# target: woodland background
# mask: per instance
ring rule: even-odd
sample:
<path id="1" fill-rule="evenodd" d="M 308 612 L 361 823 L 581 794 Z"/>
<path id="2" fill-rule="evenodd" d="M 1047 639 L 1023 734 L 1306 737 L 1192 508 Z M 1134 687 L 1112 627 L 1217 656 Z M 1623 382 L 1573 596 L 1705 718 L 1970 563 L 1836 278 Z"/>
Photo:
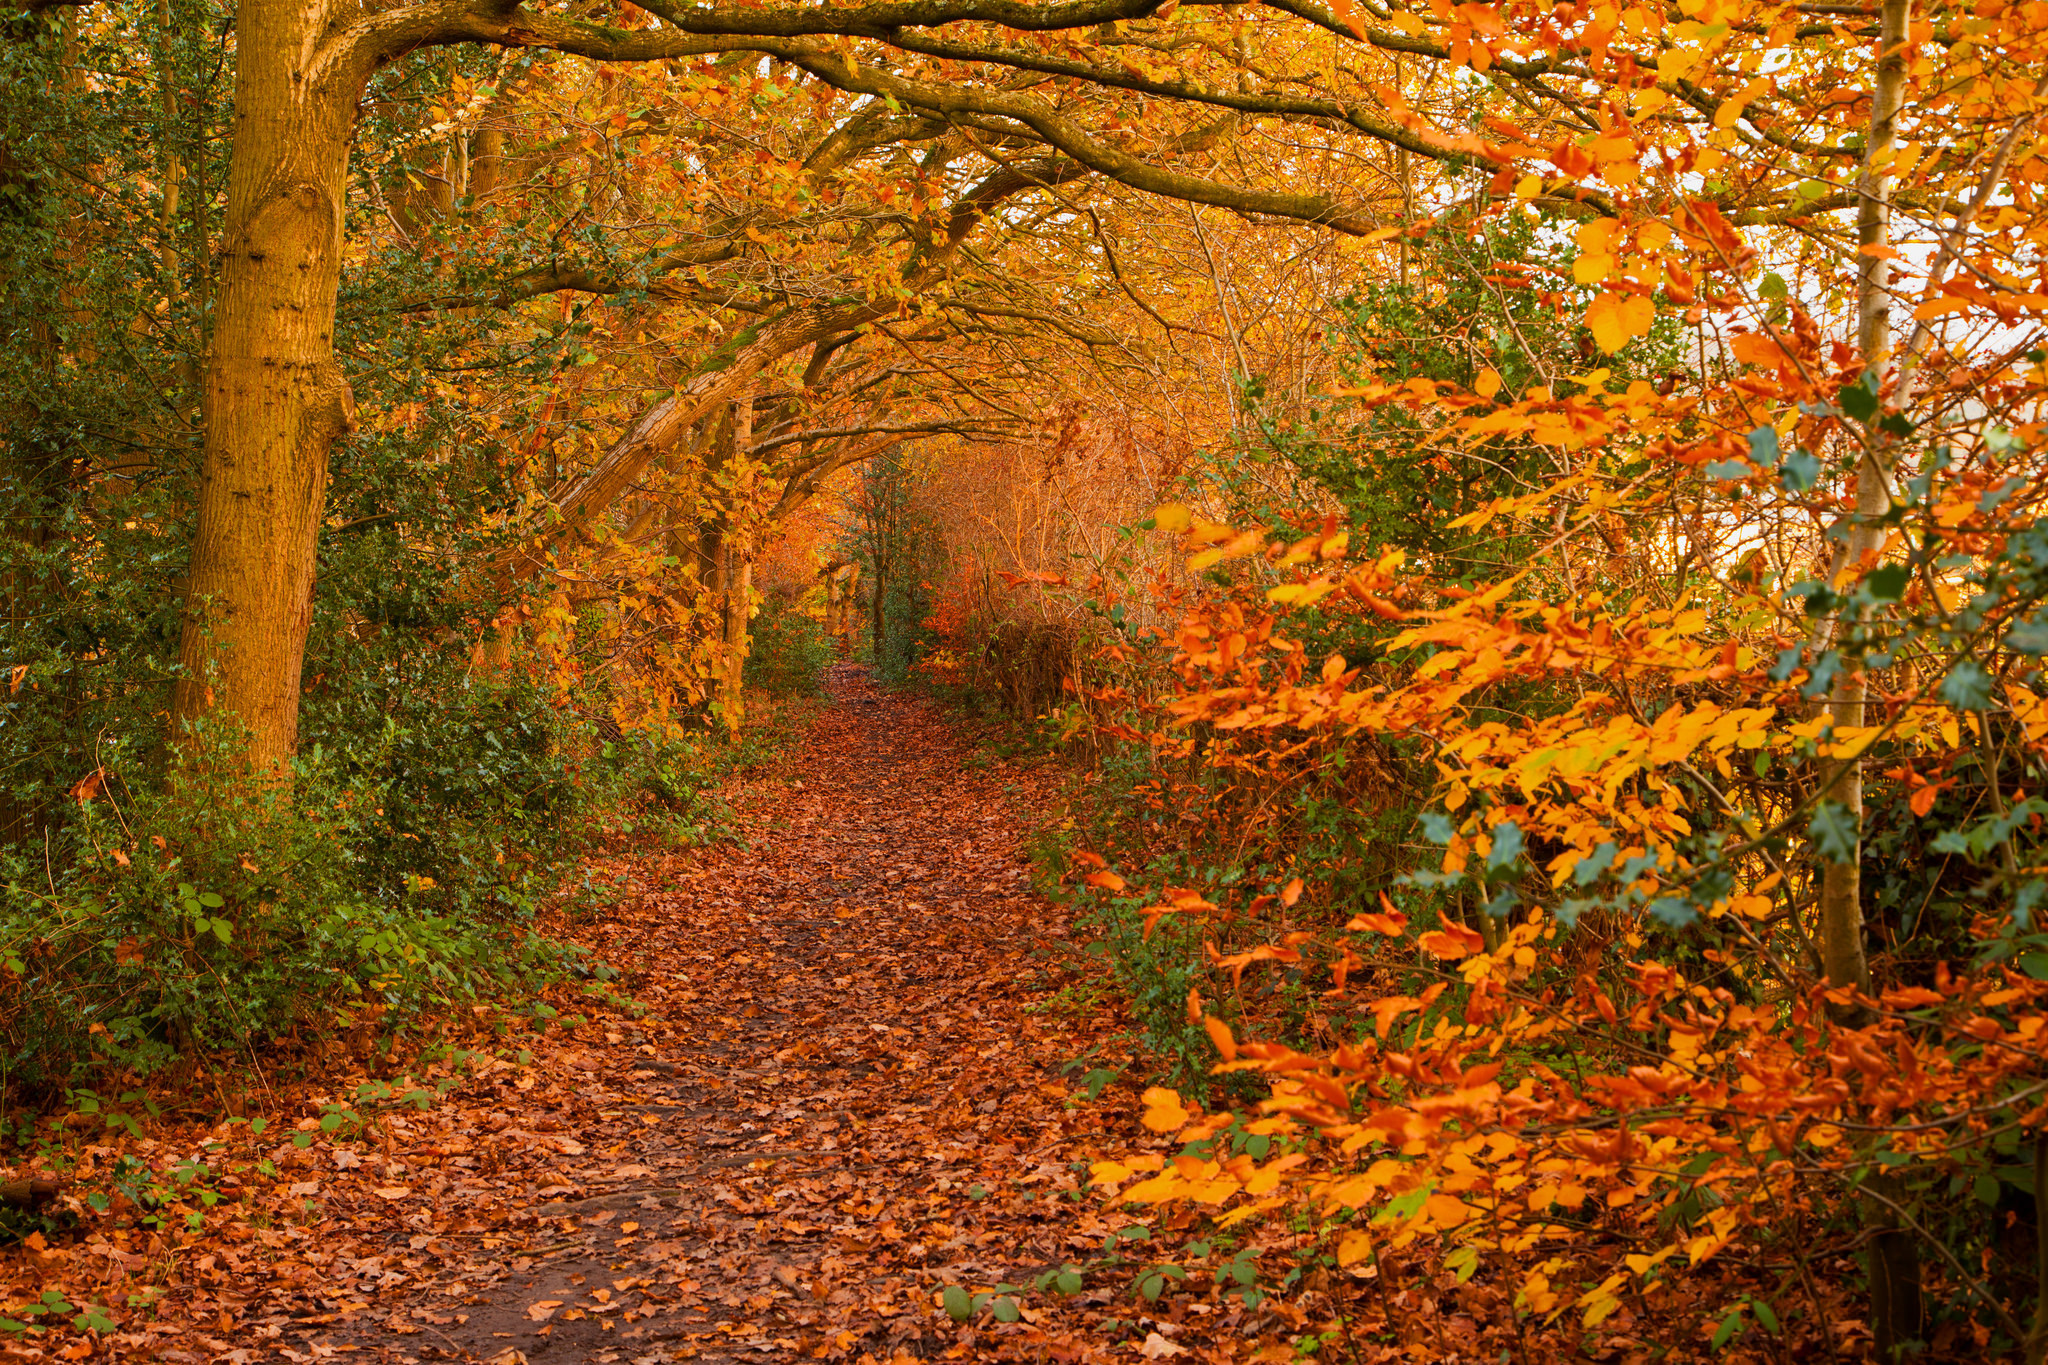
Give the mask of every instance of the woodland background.
<path id="1" fill-rule="evenodd" d="M 1014 723 L 1086 777 L 1043 841 L 1047 879 L 1089 929 L 1090 994 L 1126 1008 L 1155 1149 L 1094 1154 L 1093 1188 L 1192 1237 L 1287 1219 L 1361 1295 L 1383 1252 L 1501 1281 L 1530 1339 L 1558 1342 L 1722 1276 L 1706 1351 L 2044 1358 L 2048 1120 L 2043 752 L 2048 530 L 2042 528 L 2048 4 L 1479 2 L 914 0 L 819 6 L 429 3 L 393 7 L 152 0 L 15 9 L 0 22 L 0 1121 L 24 1154 L 48 1117 L 117 1094 L 210 1084 L 340 1022 L 385 1031 L 608 968 L 535 928 L 598 837 L 713 838 L 715 778 L 747 758 L 749 695 L 808 693 L 835 653 Z M 1855 1266 L 1863 1326 L 1846 1332 L 1818 1262 Z"/>

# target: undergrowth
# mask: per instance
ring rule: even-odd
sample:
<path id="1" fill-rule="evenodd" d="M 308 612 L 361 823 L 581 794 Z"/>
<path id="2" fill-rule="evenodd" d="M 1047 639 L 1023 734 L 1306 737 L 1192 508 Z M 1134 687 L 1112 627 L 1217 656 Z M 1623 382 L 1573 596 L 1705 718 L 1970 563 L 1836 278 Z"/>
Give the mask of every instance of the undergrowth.
<path id="1" fill-rule="evenodd" d="M 222 779 L 231 767 L 199 760 L 173 785 L 133 779 L 119 752 L 104 753 L 101 775 L 44 838 L 0 851 L 0 1118 L 51 1106 L 75 1091 L 131 1088 L 210 1064 L 238 1067 L 344 1018 L 391 1031 L 472 1001 L 530 994 L 562 976 L 602 977 L 602 968 L 538 928 L 543 910 L 595 911 L 603 892 L 571 874 L 577 861 L 601 840 L 628 836 L 687 846 L 720 837 L 729 814 L 715 793 L 722 775 L 770 760 L 793 736 L 792 717 L 775 706 L 737 741 L 636 731 L 606 738 L 574 716 L 515 690 L 481 691 L 477 698 L 427 731 L 390 719 L 374 743 L 308 748 L 285 786 Z"/>

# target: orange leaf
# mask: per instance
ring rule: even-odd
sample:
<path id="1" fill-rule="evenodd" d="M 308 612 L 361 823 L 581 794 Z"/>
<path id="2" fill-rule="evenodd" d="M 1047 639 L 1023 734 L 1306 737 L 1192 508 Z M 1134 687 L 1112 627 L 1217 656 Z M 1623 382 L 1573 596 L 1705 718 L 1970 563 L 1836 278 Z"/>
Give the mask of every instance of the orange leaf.
<path id="1" fill-rule="evenodd" d="M 1177 1092 L 1163 1087 L 1150 1087 L 1144 1093 L 1143 1098 L 1146 1108 L 1141 1121 L 1147 1129 L 1161 1134 L 1174 1132 L 1185 1126 L 1191 1117 Z"/>
<path id="2" fill-rule="evenodd" d="M 1226 1062 L 1235 1061 L 1237 1054 L 1237 1048 L 1232 1033 L 1226 1024 L 1212 1016 L 1205 1016 L 1202 1022 L 1213 1044 Z"/>
<path id="3" fill-rule="evenodd" d="M 1302 893 L 1304 885 L 1303 880 L 1298 877 L 1290 880 L 1282 890 L 1279 897 L 1282 905 L 1290 908 L 1297 903 Z"/>
<path id="4" fill-rule="evenodd" d="M 1330 0 L 1332 10 L 1338 20 L 1344 24 L 1359 41 L 1365 41 L 1366 35 L 1360 10 L 1354 0 Z"/>
<path id="5" fill-rule="evenodd" d="M 1453 960 L 1471 955 L 1483 948 L 1483 940 L 1477 932 L 1462 925 L 1451 924 L 1442 930 L 1431 931 L 1420 936 L 1418 943 L 1426 951 L 1437 957 Z"/>
<path id="6" fill-rule="evenodd" d="M 1115 892 L 1123 890 L 1127 884 L 1124 879 L 1114 872 L 1105 870 L 1088 873 L 1083 880 L 1087 885 Z"/>
<path id="7" fill-rule="evenodd" d="M 1353 917 L 1346 925 L 1348 931 L 1368 930 L 1391 935 L 1399 935 L 1405 932 L 1407 925 L 1406 917 L 1394 907 L 1384 892 L 1380 892 L 1379 898 L 1383 913 L 1375 912 L 1363 912 Z"/>

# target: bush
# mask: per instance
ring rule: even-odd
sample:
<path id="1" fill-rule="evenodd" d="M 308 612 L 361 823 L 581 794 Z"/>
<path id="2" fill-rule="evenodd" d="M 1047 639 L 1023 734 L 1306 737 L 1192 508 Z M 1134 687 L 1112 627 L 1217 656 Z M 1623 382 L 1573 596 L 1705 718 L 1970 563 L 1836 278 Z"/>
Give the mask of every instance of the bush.
<path id="1" fill-rule="evenodd" d="M 246 1056 L 308 1024 L 363 1006 L 391 1024 L 509 988 L 534 985 L 570 964 L 575 952 L 536 933 L 535 916 L 578 855 L 602 834 L 651 825 L 669 839 L 703 840 L 721 812 L 704 791 L 737 756 L 708 740 L 634 732 L 607 741 L 524 686 L 407 690 L 395 696 L 378 736 L 307 749 L 289 788 L 252 785 L 227 763 L 197 762 L 182 780 L 154 788 L 118 750 L 42 838 L 0 850 L 0 1100 L 36 1104 L 116 1072 L 142 1077 L 208 1054 Z"/>
<path id="2" fill-rule="evenodd" d="M 823 671 L 835 658 L 834 646 L 823 622 L 789 600 L 770 597 L 751 624 L 751 646 L 745 669 L 745 683 L 776 696 L 810 695 L 821 691 Z"/>

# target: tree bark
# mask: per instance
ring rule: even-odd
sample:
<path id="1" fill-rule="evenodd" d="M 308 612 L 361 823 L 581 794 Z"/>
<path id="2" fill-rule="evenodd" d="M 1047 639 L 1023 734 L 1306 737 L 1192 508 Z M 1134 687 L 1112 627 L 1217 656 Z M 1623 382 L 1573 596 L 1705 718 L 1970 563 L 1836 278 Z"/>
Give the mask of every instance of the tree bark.
<path id="1" fill-rule="evenodd" d="M 341 262 L 343 194 L 355 101 L 305 70 L 325 27 L 323 9 L 282 0 L 247 0 L 238 11 L 234 124 L 214 331 L 205 369 L 205 440 L 178 681 L 172 700 L 173 739 L 194 756 L 196 723 L 214 714 L 234 728 L 229 747 L 255 773 L 280 777 L 296 746 L 302 661 L 311 617 L 318 537 L 331 447 L 352 424 L 353 398 L 333 355 L 333 336 Z"/>
<path id="2" fill-rule="evenodd" d="M 1896 146 L 1896 126 L 1905 84 L 1910 0 L 1883 0 L 1870 122 L 1858 188 L 1858 342 L 1868 384 L 1879 392 L 1891 352 L 1890 265 L 1883 252 L 1889 241 L 1891 180 L 1888 167 Z M 1909 1193 L 1899 1178 L 1874 1170 L 1867 1178 L 1875 1198 L 1864 1200 L 1869 1236 L 1868 1268 L 1875 1353 L 1880 1362 L 1895 1362 L 1922 1331 L 1922 1308 L 1918 1247 L 1913 1232 L 1902 1226 L 1893 1206 Z M 1869 991 L 1871 984 L 1864 940 L 1860 879 L 1863 759 L 1856 757 L 1838 777 L 1831 797 L 1843 805 L 1855 834 L 1845 859 L 1823 865 L 1820 892 L 1821 946 L 1829 986 Z M 1846 528 L 1838 575 L 1858 575 L 1882 546 L 1882 520 L 1891 507 L 1889 455 L 1884 434 L 1874 422 L 1868 426 L 1857 471 L 1854 514 Z M 1861 659 L 1845 661 L 1831 694 L 1830 710 L 1837 732 L 1865 724 L 1867 682 Z"/>
<path id="3" fill-rule="evenodd" d="M 743 679 L 749 644 L 748 628 L 752 607 L 751 582 L 753 563 L 752 532 L 754 472 L 752 462 L 753 431 L 752 394 L 743 390 L 732 406 L 732 484 L 726 520 L 725 554 L 727 558 L 724 599 L 724 654 L 719 682 L 719 713 L 727 733 L 737 737 L 743 721 Z"/>
<path id="4" fill-rule="evenodd" d="M 1881 250 L 1888 245 L 1891 189 L 1889 171 L 1905 77 L 1904 45 L 1909 21 L 1910 0 L 1885 0 L 1880 17 L 1879 51 L 1869 130 L 1858 188 L 1858 344 L 1870 384 L 1880 385 L 1890 351 L 1890 267 Z M 1860 828 L 1862 816 L 1862 764 L 1859 758 L 1836 781 L 1831 798 L 1840 803 L 1859 832 L 1845 861 L 1827 863 L 1823 870 L 1820 902 L 1822 953 L 1830 987 L 1870 988 L 1860 903 Z M 1840 562 L 1843 572 L 1858 573 L 1865 559 L 1881 547 L 1883 531 L 1878 522 L 1890 509 L 1889 479 L 1881 433 L 1872 427 L 1857 469 L 1855 512 L 1845 530 Z M 1830 712 L 1838 730 L 1863 725 L 1867 684 L 1861 666 L 1843 666 L 1831 695 Z"/>

